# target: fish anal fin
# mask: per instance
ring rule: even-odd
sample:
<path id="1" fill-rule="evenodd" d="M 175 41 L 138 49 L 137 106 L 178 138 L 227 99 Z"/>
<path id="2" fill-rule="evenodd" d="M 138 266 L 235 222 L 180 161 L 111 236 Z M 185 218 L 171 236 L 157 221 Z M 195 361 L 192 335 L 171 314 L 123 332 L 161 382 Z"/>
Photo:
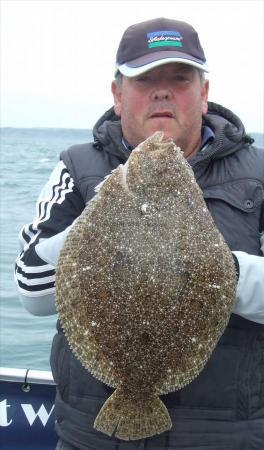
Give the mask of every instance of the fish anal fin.
<path id="1" fill-rule="evenodd" d="M 153 436 L 168 430 L 173 426 L 167 409 L 163 402 L 156 395 L 146 401 L 135 401 L 120 394 L 118 388 L 107 401 L 106 401 L 96 417 L 94 425 L 95 429 L 111 436 L 124 440 L 137 440 Z"/>

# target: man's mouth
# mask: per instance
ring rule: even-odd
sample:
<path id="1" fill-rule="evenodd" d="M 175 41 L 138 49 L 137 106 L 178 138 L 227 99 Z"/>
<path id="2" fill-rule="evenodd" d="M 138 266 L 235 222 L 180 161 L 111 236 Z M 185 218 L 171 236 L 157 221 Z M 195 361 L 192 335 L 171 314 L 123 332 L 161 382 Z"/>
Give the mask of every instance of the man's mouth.
<path id="1" fill-rule="evenodd" d="M 172 112 L 168 111 L 164 111 L 160 112 L 156 112 L 152 114 L 151 114 L 150 118 L 174 118 L 174 114 L 173 116 Z"/>

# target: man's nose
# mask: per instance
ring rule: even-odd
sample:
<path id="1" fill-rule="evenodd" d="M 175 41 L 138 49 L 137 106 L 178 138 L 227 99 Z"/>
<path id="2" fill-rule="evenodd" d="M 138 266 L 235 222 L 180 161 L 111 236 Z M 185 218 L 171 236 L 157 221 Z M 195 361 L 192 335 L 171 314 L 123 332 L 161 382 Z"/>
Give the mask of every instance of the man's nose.
<path id="1" fill-rule="evenodd" d="M 151 99 L 154 101 L 166 100 L 170 100 L 172 98 L 172 94 L 170 90 L 166 88 L 157 88 L 152 92 L 151 97 Z"/>

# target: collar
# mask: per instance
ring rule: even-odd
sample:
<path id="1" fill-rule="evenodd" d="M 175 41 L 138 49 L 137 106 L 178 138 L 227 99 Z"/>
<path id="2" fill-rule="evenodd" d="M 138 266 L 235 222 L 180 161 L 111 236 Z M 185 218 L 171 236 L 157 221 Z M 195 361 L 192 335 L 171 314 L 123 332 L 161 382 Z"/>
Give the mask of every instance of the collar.
<path id="1" fill-rule="evenodd" d="M 209 126 L 205 125 L 203 125 L 201 131 L 201 137 L 202 137 L 200 149 L 197 151 L 204 151 L 209 143 L 210 142 L 215 138 L 215 134 L 213 131 Z M 123 136 L 122 141 L 122 143 L 126 151 L 126 153 L 130 154 L 133 149 L 133 148 Z"/>
<path id="2" fill-rule="evenodd" d="M 202 152 L 207 148 L 208 144 L 214 140 L 215 136 L 215 134 L 211 128 L 209 126 L 205 125 L 203 127 L 202 125 L 201 135 L 202 139 L 200 149 L 197 151 L 202 151 Z"/>
<path id="3" fill-rule="evenodd" d="M 129 155 L 133 149 L 133 148 L 123 136 L 122 141 L 122 143 L 126 151 L 126 154 L 128 151 Z"/>

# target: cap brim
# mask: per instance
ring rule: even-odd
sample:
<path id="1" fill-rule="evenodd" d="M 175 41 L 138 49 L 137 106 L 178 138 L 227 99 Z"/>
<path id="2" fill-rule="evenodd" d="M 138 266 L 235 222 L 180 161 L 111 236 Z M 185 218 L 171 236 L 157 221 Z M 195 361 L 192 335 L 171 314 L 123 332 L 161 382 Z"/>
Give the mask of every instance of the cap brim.
<path id="1" fill-rule="evenodd" d="M 162 52 L 158 52 L 143 56 L 134 60 L 120 65 L 116 65 L 116 74 L 118 71 L 125 76 L 130 77 L 134 77 L 144 73 L 154 68 L 165 64 L 174 63 L 183 63 L 197 68 L 205 72 L 209 72 L 206 62 L 195 59 L 186 54 L 178 52 L 160 51 Z"/>

